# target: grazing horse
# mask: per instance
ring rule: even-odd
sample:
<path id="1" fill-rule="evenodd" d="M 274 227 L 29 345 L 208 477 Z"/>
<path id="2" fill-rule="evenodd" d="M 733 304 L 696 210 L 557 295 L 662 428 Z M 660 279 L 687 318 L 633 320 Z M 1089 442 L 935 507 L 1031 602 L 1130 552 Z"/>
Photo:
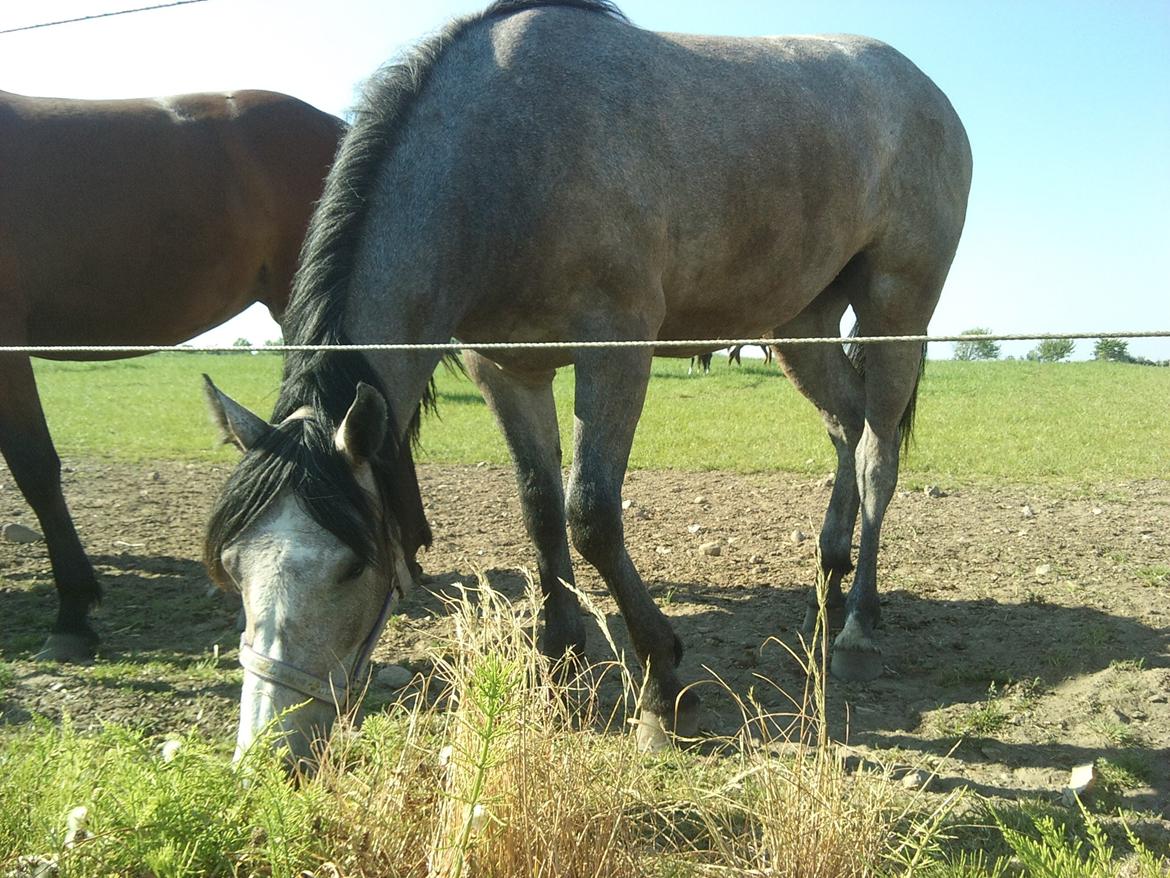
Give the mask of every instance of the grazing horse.
<path id="1" fill-rule="evenodd" d="M 942 92 L 906 58 L 882 43 L 859 37 L 720 38 L 656 33 L 637 28 L 603 0 L 500 0 L 481 14 L 457 21 L 369 83 L 310 229 L 285 328 L 297 343 L 595 341 L 829 334 L 850 304 L 866 336 L 925 331 L 960 238 L 972 170 L 963 126 Z M 396 462 L 417 430 L 419 409 L 432 403 L 437 350 L 296 353 L 288 356 L 272 426 L 208 386 L 219 424 L 245 452 L 213 510 L 204 551 L 212 574 L 243 589 L 247 611 L 239 748 L 274 720 L 295 754 L 305 754 L 361 680 L 366 660 L 405 573 L 398 511 L 412 488 L 393 479 Z M 697 729 L 699 701 L 675 673 L 684 646 L 650 596 L 624 545 L 621 488 L 646 390 L 653 347 L 569 347 L 469 351 L 464 363 L 500 424 L 515 464 L 524 520 L 534 546 L 546 613 L 541 649 L 554 659 L 583 650 L 585 630 L 574 592 L 566 525 L 580 554 L 598 570 L 619 606 L 647 678 L 636 734 L 642 747 L 657 747 Z M 781 348 L 788 374 L 823 412 L 839 452 L 839 476 L 821 545 L 830 608 L 846 611 L 831 663 L 839 676 L 864 680 L 880 673 L 876 566 L 880 523 L 895 486 L 900 441 L 917 387 L 923 350 L 917 342 L 870 345 L 861 372 L 838 346 Z M 557 367 L 575 366 L 574 453 L 565 494 L 552 382 Z M 839 582 L 850 566 L 850 532 L 861 508 L 860 564 L 846 603 Z M 663 349 L 683 358 L 702 351 Z"/>
<path id="2" fill-rule="evenodd" d="M 711 352 L 697 354 L 691 357 L 688 369 L 688 375 L 692 374 L 697 364 L 703 375 L 709 374 L 713 354 Z"/>
<path id="3" fill-rule="evenodd" d="M 737 365 L 742 365 L 741 360 L 741 353 L 745 345 L 735 345 L 729 349 L 728 356 L 728 360 L 729 364 L 734 362 Z M 771 364 L 773 357 L 772 345 L 758 345 L 763 352 L 765 365 Z"/>
<path id="4" fill-rule="evenodd" d="M 260 300 L 278 320 L 285 309 L 304 233 L 344 127 L 340 120 L 291 97 L 259 90 L 225 94 L 197 94 L 151 99 L 87 101 L 0 94 L 0 345 L 123 345 L 179 343 L 214 326 Z M 47 428 L 28 355 L 0 354 L 0 449 L 44 532 L 59 597 L 59 614 L 41 656 L 68 662 L 93 657 L 99 640 L 88 621 L 89 607 L 100 599 L 101 590 L 74 526 L 61 489 L 60 463 Z M 102 359 L 126 354 L 61 353 L 53 359 Z"/>

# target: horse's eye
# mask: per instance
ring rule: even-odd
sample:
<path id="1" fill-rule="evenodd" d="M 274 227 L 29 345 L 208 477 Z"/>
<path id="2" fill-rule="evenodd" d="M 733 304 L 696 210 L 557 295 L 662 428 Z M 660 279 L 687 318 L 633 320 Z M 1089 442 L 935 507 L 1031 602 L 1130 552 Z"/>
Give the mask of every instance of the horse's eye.
<path id="1" fill-rule="evenodd" d="M 357 560 L 348 567 L 344 575 L 344 580 L 354 580 L 358 578 L 365 572 L 367 565 L 365 561 L 361 560 Z"/>

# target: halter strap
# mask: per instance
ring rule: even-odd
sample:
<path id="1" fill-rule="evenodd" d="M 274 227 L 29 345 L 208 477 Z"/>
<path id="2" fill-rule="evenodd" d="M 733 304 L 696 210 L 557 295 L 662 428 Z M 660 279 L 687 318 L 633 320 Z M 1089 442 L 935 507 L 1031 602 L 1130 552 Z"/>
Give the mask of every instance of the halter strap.
<path id="1" fill-rule="evenodd" d="M 402 592 L 402 587 L 392 583 L 383 602 L 378 618 L 359 648 L 352 668 L 346 678 L 338 684 L 333 677 L 322 677 L 257 651 L 246 640 L 246 633 L 241 634 L 238 661 L 245 670 L 269 682 L 337 708 L 348 707 L 353 693 L 364 686 L 370 657 L 390 614 L 395 596 Z"/>

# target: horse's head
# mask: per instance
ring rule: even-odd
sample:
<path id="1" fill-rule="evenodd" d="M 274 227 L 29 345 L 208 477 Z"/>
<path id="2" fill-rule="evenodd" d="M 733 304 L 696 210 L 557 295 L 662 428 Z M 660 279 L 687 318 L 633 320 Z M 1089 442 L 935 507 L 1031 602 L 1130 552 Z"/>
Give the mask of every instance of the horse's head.
<path id="1" fill-rule="evenodd" d="M 207 378 L 206 395 L 226 439 L 245 453 L 219 498 L 209 523 L 204 556 L 213 579 L 242 593 L 247 625 L 241 639 L 240 660 L 245 670 L 237 745 L 237 759 L 265 730 L 272 730 L 297 759 L 312 759 L 314 742 L 326 738 L 339 712 L 355 706 L 364 685 L 369 654 L 398 595 L 410 580 L 397 532 L 373 468 L 387 432 L 386 402 L 375 388 L 359 383 L 353 403 L 337 423 L 310 407 L 301 408 L 272 426 L 223 394 Z"/>

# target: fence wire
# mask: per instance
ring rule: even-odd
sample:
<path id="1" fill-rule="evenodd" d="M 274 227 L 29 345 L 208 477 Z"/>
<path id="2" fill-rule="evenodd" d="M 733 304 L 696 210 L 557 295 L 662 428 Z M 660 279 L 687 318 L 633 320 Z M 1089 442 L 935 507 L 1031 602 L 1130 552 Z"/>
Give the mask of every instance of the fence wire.
<path id="1" fill-rule="evenodd" d="M 427 351 L 450 353 L 462 351 L 533 350 L 618 348 L 679 348 L 702 351 L 713 351 L 736 346 L 775 346 L 833 344 L 837 345 L 895 343 L 901 342 L 934 343 L 1001 341 L 1170 338 L 1170 330 L 1108 332 L 930 335 L 851 336 L 782 338 L 765 338 L 598 340 L 528 342 L 482 342 L 456 341 L 432 343 L 290 344 L 240 345 L 0 345 L 0 354 L 143 354 L 167 352 L 184 353 L 332 352 Z"/>
<path id="2" fill-rule="evenodd" d="M 44 22 L 0 30 L 0 35 L 22 32 L 93 20 L 170 8 L 198 3 L 207 2 L 207 0 L 172 0 L 172 2 L 140 7 L 93 14 L 71 18 Z"/>

